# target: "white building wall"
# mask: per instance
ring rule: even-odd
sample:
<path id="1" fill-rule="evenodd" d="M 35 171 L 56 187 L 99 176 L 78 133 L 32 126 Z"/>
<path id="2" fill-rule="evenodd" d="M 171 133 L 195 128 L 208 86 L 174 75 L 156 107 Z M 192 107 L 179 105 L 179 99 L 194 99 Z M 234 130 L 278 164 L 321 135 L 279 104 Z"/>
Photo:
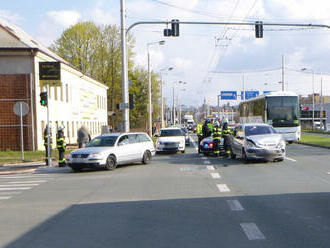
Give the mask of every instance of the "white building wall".
<path id="1" fill-rule="evenodd" d="M 52 129 L 53 141 L 53 147 L 55 147 L 56 141 L 55 143 L 57 127 L 61 125 L 65 127 L 64 131 L 66 138 L 66 142 L 72 144 L 77 143 L 77 131 L 81 126 L 83 124 L 87 126 L 90 132 L 92 137 L 101 134 L 101 125 L 107 125 L 107 87 L 92 79 L 84 75 L 80 72 L 62 63 L 61 66 L 61 75 L 62 87 L 51 87 L 49 96 L 50 120 Z M 36 105 L 37 109 L 38 149 L 44 149 L 43 132 L 47 122 L 47 108 L 42 106 L 38 101 Z M 49 57 L 39 52 L 35 58 L 35 67 L 36 95 L 36 99 L 40 100 L 39 95 L 42 89 L 41 89 L 39 81 L 39 62 L 46 61 L 52 61 Z"/>

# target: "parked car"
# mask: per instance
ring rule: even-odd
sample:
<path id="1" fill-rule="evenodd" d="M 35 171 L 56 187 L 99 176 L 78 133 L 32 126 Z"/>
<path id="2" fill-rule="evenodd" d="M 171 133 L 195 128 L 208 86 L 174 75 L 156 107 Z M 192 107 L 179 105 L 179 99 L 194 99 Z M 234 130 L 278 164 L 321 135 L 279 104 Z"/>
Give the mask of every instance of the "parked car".
<path id="1" fill-rule="evenodd" d="M 155 154 L 154 144 L 150 137 L 145 133 L 112 133 L 108 134 L 104 134 L 96 137 L 89 142 L 86 147 L 72 152 L 67 156 L 67 165 L 75 171 L 79 171 L 85 168 L 97 168 L 109 170 L 115 169 L 117 165 L 135 162 L 140 162 L 145 164 L 149 163 L 151 159 Z"/>
<path id="2" fill-rule="evenodd" d="M 160 130 L 160 134 L 156 135 L 158 138 L 156 142 L 156 152 L 174 152 L 181 151 L 183 154 L 185 151 L 185 137 L 182 132 L 181 128 L 177 127 L 172 127 L 168 128 L 164 128 Z"/>
<path id="3" fill-rule="evenodd" d="M 284 159 L 286 150 L 286 144 L 281 134 L 276 133 L 275 129 L 271 126 L 267 124 L 255 123 L 257 124 L 248 124 L 238 125 L 234 130 L 234 135 L 231 136 L 231 156 L 233 159 L 237 156 L 241 157 L 246 161 L 253 159 L 264 159 L 268 161 L 281 161 Z"/>
<path id="4" fill-rule="evenodd" d="M 210 135 L 210 137 L 203 138 L 199 145 L 200 147 L 199 152 L 202 153 L 207 156 L 210 155 L 214 155 L 214 144 L 213 139 Z M 226 154 L 224 148 L 223 143 L 223 139 L 221 139 L 220 142 L 220 156 Z"/>
<path id="5" fill-rule="evenodd" d="M 181 125 L 181 130 L 183 134 L 185 137 L 185 145 L 188 146 L 190 145 L 190 138 L 189 133 L 186 127 L 182 126 Z"/>

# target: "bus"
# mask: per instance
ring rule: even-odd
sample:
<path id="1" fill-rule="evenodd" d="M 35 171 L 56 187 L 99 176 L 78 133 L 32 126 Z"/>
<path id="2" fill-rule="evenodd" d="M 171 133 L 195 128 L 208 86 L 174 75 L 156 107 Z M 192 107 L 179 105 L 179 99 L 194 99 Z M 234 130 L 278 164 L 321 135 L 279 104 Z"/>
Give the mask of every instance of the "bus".
<path id="1" fill-rule="evenodd" d="M 300 113 L 299 102 L 299 98 L 297 94 L 290 92 L 280 91 L 282 92 L 272 92 L 244 101 L 239 104 L 239 119 L 241 124 L 248 123 L 266 123 L 272 125 L 277 132 L 283 135 L 283 138 L 290 143 L 300 140 L 301 136 L 301 128 L 299 118 Z"/>

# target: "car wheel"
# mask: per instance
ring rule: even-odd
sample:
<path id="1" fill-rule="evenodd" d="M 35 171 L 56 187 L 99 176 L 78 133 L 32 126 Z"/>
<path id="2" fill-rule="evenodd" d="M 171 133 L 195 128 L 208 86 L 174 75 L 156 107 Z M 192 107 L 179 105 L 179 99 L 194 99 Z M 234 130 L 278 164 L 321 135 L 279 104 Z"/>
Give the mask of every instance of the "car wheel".
<path id="1" fill-rule="evenodd" d="M 116 163 L 116 159 L 113 155 L 109 155 L 106 161 L 105 169 L 107 170 L 111 170 L 115 169 L 117 165 Z"/>
<path id="2" fill-rule="evenodd" d="M 142 162 L 144 164 L 149 164 L 151 160 L 151 155 L 150 151 L 145 151 L 143 155 Z"/>
<path id="3" fill-rule="evenodd" d="M 231 159 L 236 159 L 236 153 L 235 155 L 232 149 L 233 148 L 230 148 L 231 155 Z"/>
<path id="4" fill-rule="evenodd" d="M 185 150 L 182 150 L 181 153 L 185 153 Z"/>

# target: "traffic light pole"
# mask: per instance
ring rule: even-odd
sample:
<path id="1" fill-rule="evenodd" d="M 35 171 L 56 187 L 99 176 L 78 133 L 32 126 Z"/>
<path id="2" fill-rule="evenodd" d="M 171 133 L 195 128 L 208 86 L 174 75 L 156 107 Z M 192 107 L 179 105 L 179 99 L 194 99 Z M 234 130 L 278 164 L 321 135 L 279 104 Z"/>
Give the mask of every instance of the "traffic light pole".
<path id="1" fill-rule="evenodd" d="M 51 160 L 51 155 L 50 151 L 51 153 L 50 144 L 50 131 L 49 114 L 49 104 L 50 106 L 49 99 L 49 90 L 50 88 L 48 83 L 47 86 L 47 152 L 48 156 L 47 158 L 48 162 L 48 166 L 51 167 L 52 167 Z"/>

